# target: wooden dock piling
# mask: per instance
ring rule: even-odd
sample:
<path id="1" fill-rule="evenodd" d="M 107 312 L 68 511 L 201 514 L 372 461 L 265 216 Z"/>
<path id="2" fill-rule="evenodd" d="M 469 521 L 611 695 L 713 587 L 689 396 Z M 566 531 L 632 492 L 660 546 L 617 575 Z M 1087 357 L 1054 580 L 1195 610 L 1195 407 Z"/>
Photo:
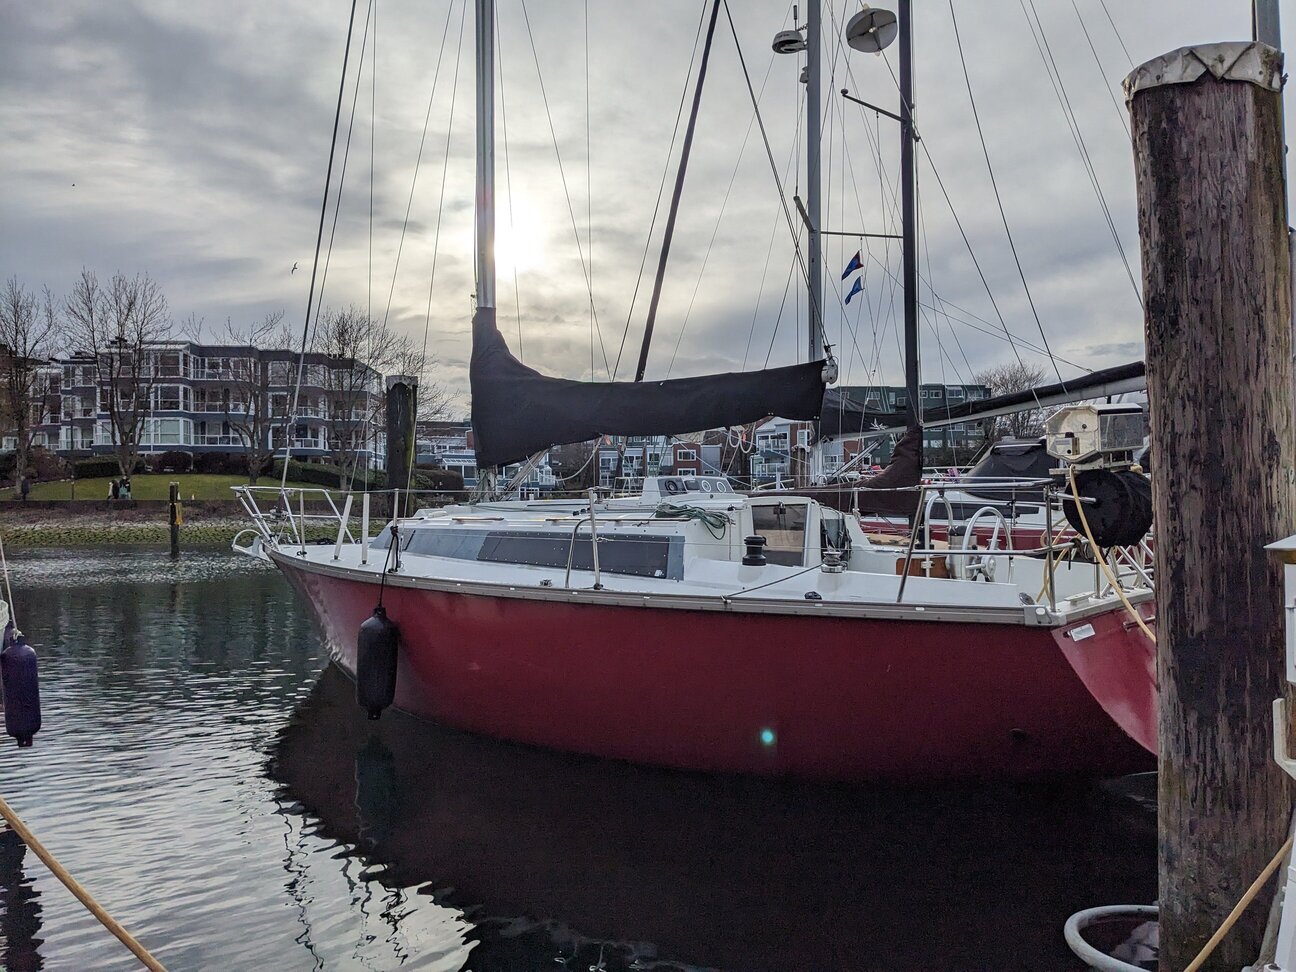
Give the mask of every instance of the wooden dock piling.
<path id="1" fill-rule="evenodd" d="M 180 545 L 179 541 L 180 527 L 182 521 L 181 506 L 178 482 L 169 482 L 169 503 L 170 551 L 171 557 L 178 557 L 180 553 Z"/>
<path id="2" fill-rule="evenodd" d="M 387 432 L 386 465 L 387 489 L 394 491 L 408 491 L 416 458 L 417 377 L 394 374 L 386 379 L 386 428 Z M 403 515 L 403 510 L 393 509 L 392 514 L 396 517 Z"/>
<path id="3" fill-rule="evenodd" d="M 1181 49 L 1138 67 L 1125 82 L 1132 122 L 1142 256 L 1155 508 L 1160 761 L 1159 785 L 1161 970 L 1185 969 L 1284 840 L 1294 797 L 1288 779 L 1271 761 L 1270 705 L 1285 690 L 1282 573 L 1263 550 L 1264 544 L 1295 532 L 1293 481 L 1291 270 L 1285 206 L 1279 53 L 1253 43 L 1224 43 Z M 1255 960 L 1265 926 L 1267 898 L 1247 912 L 1203 968 L 1237 969 Z"/>

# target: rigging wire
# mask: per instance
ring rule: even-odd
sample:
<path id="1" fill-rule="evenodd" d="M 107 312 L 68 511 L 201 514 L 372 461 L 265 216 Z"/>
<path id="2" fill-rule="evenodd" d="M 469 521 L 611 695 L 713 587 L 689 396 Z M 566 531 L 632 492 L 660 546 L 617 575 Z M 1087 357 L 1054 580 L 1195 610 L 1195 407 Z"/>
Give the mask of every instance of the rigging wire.
<path id="1" fill-rule="evenodd" d="M 1005 232 L 1024 291 L 1044 344 L 1059 380 L 1065 390 L 1065 382 L 1050 349 L 1046 335 L 1030 292 L 1008 223 L 979 117 L 963 50 L 957 19 L 954 10 L 953 0 L 949 0 L 949 7 L 954 28 L 956 42 L 974 120 L 990 179 L 997 206 Z"/>
<path id="2" fill-rule="evenodd" d="M 502 32 L 499 28 L 498 6 L 495 10 L 496 26 L 496 45 L 499 62 L 499 70 L 498 74 L 500 113 L 508 211 L 509 229 L 512 235 L 515 226 L 507 128 L 507 113 L 503 66 L 505 62 L 501 41 Z M 517 259 L 512 261 L 512 272 L 514 288 L 514 299 L 518 338 L 518 360 L 524 362 L 523 345 L 523 335 L 521 319 Z"/>
<path id="3" fill-rule="evenodd" d="M 1015 350 L 1019 347 L 1040 355 L 1049 356 L 1049 352 L 1044 348 L 1018 336 L 1003 333 L 994 323 L 981 318 L 944 297 L 940 297 L 942 308 L 919 301 L 919 307 L 932 311 L 939 310 L 951 320 L 957 322 L 986 335 L 1008 342 Z M 1082 372 L 1092 373 L 1093 369 L 1086 367 L 1059 355 L 1051 355 L 1052 359 Z M 898 276 L 889 268 L 874 256 L 870 258 L 894 281 L 898 281 Z M 961 317 L 949 313 L 950 306 L 980 323 L 975 324 Z M 1018 356 L 1019 364 L 1025 367 L 1023 360 Z M 921 281 L 927 282 L 927 278 L 919 276 Z"/>
<path id="4" fill-rule="evenodd" d="M 641 287 L 653 233 L 660 210 L 660 206 L 670 168 L 670 160 L 673 153 L 689 89 L 706 12 L 707 0 L 702 0 L 692 53 L 681 94 L 670 142 L 663 168 L 649 229 L 646 237 L 640 265 L 613 371 L 613 379 L 618 374 L 620 364 L 639 291 Z"/>
<path id="5" fill-rule="evenodd" d="M 1144 305 L 1140 291 L 1100 184 L 1096 171 L 1079 126 L 1078 120 L 1072 107 L 1033 0 L 1030 0 L 1030 7 L 1035 19 L 1033 25 L 1023 0 L 1019 0 L 1019 5 L 1031 29 L 1033 38 L 1060 104 L 1103 213 L 1105 220 L 1141 309 Z"/>
<path id="6" fill-rule="evenodd" d="M 1126 57 L 1131 69 L 1136 67 L 1125 44 L 1120 32 L 1107 7 L 1105 0 L 1098 0 L 1108 21 Z"/>
<path id="7" fill-rule="evenodd" d="M 295 419 L 310 331 L 312 303 L 315 295 L 315 281 L 318 268 L 328 201 L 328 191 L 331 184 L 332 169 L 337 142 L 350 51 L 357 4 L 357 0 L 352 0 L 335 116 L 321 209 L 308 301 L 303 329 L 302 343 L 298 365 L 298 370 L 290 413 Z M 291 450 L 291 437 L 285 433 L 285 454 L 281 489 L 286 483 Z"/>
<path id="8" fill-rule="evenodd" d="M 799 282 L 801 278 L 796 272 L 797 266 L 795 262 L 790 262 L 783 295 L 771 334 L 770 341 L 762 368 L 768 368 L 777 336 L 779 327 L 794 280 Z M 797 308 L 801 307 L 798 299 L 793 305 Z M 799 287 L 797 296 L 799 297 Z"/>
<path id="9" fill-rule="evenodd" d="M 426 110 L 403 220 L 383 320 L 384 330 L 387 325 L 393 300 L 394 292 L 405 239 L 410 219 L 432 109 L 438 85 L 454 4 L 452 0 L 447 5 L 447 12 L 437 60 Z M 371 211 L 370 215 L 372 235 L 372 179 L 371 182 Z"/>
<path id="10" fill-rule="evenodd" d="M 801 277 L 808 282 L 809 272 L 805 256 L 800 245 L 800 236 L 788 206 L 782 180 L 773 153 L 760 109 L 758 100 L 746 62 L 727 0 L 723 0 L 726 15 L 735 43 L 744 79 L 752 104 L 785 218 L 793 243 L 796 262 L 801 271 Z M 824 347 L 826 357 L 829 349 Z"/>
<path id="11" fill-rule="evenodd" d="M 704 277 L 707 266 L 736 181 L 755 122 L 754 114 L 749 121 L 715 221 L 714 227 L 706 248 L 689 302 L 673 350 L 667 370 L 667 378 L 671 374 Z M 773 66 L 775 55 L 771 53 L 758 97 L 764 94 Z"/>
<path id="12" fill-rule="evenodd" d="M 368 45 L 369 15 L 372 11 L 372 6 L 367 6 L 367 13 L 357 69 L 347 133 L 341 165 L 337 191 L 335 192 L 333 215 L 316 304 L 315 314 L 311 332 L 311 345 L 313 346 L 317 336 L 320 318 L 323 308 L 323 296 L 326 286 L 341 208 L 342 193 L 349 164 L 349 155 L 356 120 L 361 80 Z"/>
<path id="13" fill-rule="evenodd" d="M 584 89 L 585 125 L 587 218 L 586 237 L 589 265 L 589 312 L 590 334 L 590 372 L 592 377 L 595 371 L 594 354 L 595 322 L 595 306 L 593 290 L 594 268 L 594 259 L 592 233 L 592 164 L 590 108 L 589 61 L 589 0 L 584 0 L 583 9 L 584 53 Z"/>
<path id="14" fill-rule="evenodd" d="M 1085 21 L 1079 10 L 1076 0 L 1072 0 L 1072 5 L 1102 80 L 1103 86 L 1107 91 L 1112 104 L 1128 137 L 1132 140 L 1132 135 L 1126 110 L 1122 109 L 1111 86 L 1107 81 L 1107 73 L 1103 66 Z"/>
<path id="15" fill-rule="evenodd" d="M 365 367 L 373 358 L 373 255 L 374 233 L 374 192 L 376 177 L 376 127 L 377 121 L 376 104 L 378 40 L 378 0 L 371 0 L 372 22 L 372 56 L 370 62 L 370 89 L 371 93 L 370 122 L 368 217 L 368 259 L 366 289 L 366 311 L 363 354 Z M 357 449 L 348 471 L 346 488 L 349 492 L 354 487 L 354 478 L 359 466 L 359 449 Z M 366 439 L 376 414 L 376 409 L 368 415 L 359 431 Z M 352 429 L 348 437 L 355 446 L 356 430 Z M 369 481 L 366 467 L 364 487 L 368 491 Z M 354 405 L 354 401 L 345 401 L 349 413 Z"/>
<path id="16" fill-rule="evenodd" d="M 1019 337 L 1015 337 L 1007 326 L 1006 320 L 1000 308 L 965 229 L 949 194 L 944 184 L 929 148 L 927 140 L 923 139 L 919 143 L 935 178 L 962 238 L 965 247 L 971 259 L 993 308 L 1003 334 L 1003 339 L 1007 340 L 1020 367 L 1025 368 L 1024 362 L 1016 346 L 1019 343 L 1031 350 L 1040 351 L 1040 349 Z M 883 59 L 891 76 L 893 83 L 898 90 L 899 85 L 895 73 L 885 52 L 881 52 Z M 995 325 L 946 300 L 945 303 L 992 327 Z M 1081 370 L 1087 371 L 1091 370 L 1075 364 L 1064 359 L 1058 359 Z M 884 265 L 883 270 L 895 281 L 899 280 Z M 984 332 L 997 337 L 997 332 Z M 982 330 L 972 325 L 975 330 Z"/>
<path id="17" fill-rule="evenodd" d="M 426 136 L 445 52 L 448 30 L 452 18 L 454 1 L 447 2 L 447 13 L 417 154 L 411 186 L 395 262 L 383 325 L 386 330 L 399 263 L 426 140 Z M 430 325 L 432 286 L 434 282 L 445 181 L 445 171 L 443 167 L 436 231 L 433 244 L 433 263 L 430 277 L 428 307 L 418 361 L 418 373 L 421 378 L 427 368 L 427 347 Z M 453 128 L 454 105 L 462 45 L 463 13 L 461 13 L 460 35 L 457 53 L 449 119 L 446 133 L 447 159 Z M 416 465 L 416 460 L 407 471 L 406 490 L 411 489 Z"/>
<path id="18" fill-rule="evenodd" d="M 635 382 L 642 381 L 645 374 L 662 289 L 694 136 L 719 12 L 720 0 L 713 0 L 700 63 L 671 198 L 641 346 L 635 373 Z"/>
<path id="19" fill-rule="evenodd" d="M 444 201 L 453 131 L 453 123 L 457 101 L 457 93 L 462 59 L 464 28 L 466 18 L 467 0 L 461 0 L 461 16 L 455 66 L 447 127 L 447 133 L 433 241 L 432 260 L 429 282 L 427 306 L 422 343 L 422 357 L 426 359 L 426 351 L 430 328 L 432 302 L 439 251 L 439 241 L 443 216 L 445 208 Z"/>
<path id="20" fill-rule="evenodd" d="M 368 214 L 368 245 L 366 299 L 366 357 L 369 357 L 372 334 L 373 248 L 374 235 L 373 230 L 375 170 L 376 113 L 378 0 L 370 0 L 372 13 L 372 56 L 370 66 L 371 110 L 370 124 Z"/>
<path id="21" fill-rule="evenodd" d="M 758 317 L 774 246 L 778 235 L 779 225 L 779 214 L 776 209 L 771 227 L 770 238 L 765 259 L 760 277 L 761 285 L 753 311 L 742 364 L 740 369 L 745 371 L 750 352 Z M 795 141 L 789 152 L 785 173 L 795 165 L 797 155 Z M 796 265 L 790 264 L 792 270 Z M 774 328 L 777 330 L 777 321 Z"/>
<path id="22" fill-rule="evenodd" d="M 583 274 L 592 307 L 594 302 L 590 269 L 587 263 L 584 248 L 581 243 L 578 225 L 565 173 L 539 60 L 538 53 L 530 23 L 525 0 L 521 0 L 521 8 L 536 69 L 543 103 L 551 134 L 552 142 L 558 163 L 560 178 L 574 234 Z M 599 324 L 596 309 L 594 315 L 594 322 L 606 372 L 611 378 L 611 371 Z"/>

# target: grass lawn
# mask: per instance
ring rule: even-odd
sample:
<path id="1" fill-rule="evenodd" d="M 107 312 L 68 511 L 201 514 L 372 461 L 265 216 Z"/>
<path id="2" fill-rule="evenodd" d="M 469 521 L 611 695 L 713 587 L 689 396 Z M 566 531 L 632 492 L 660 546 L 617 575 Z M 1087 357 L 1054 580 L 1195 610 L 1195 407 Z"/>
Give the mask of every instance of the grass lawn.
<path id="1" fill-rule="evenodd" d="M 211 474 L 135 474 L 131 478 L 133 500 L 165 500 L 169 498 L 169 482 L 179 482 L 181 500 L 232 500 L 236 498 L 229 487 L 247 484 L 246 476 Z M 73 498 L 71 481 L 32 484 L 29 498 L 33 500 L 65 500 Z M 108 497 L 111 480 L 107 478 L 78 479 L 75 483 L 75 498 L 102 500 Z M 0 489 L 0 501 L 16 501 L 16 491 L 11 487 Z M 276 486 L 280 483 L 275 477 L 262 477 L 257 485 Z M 287 486 L 317 489 L 321 487 L 311 484 L 290 482 Z"/>

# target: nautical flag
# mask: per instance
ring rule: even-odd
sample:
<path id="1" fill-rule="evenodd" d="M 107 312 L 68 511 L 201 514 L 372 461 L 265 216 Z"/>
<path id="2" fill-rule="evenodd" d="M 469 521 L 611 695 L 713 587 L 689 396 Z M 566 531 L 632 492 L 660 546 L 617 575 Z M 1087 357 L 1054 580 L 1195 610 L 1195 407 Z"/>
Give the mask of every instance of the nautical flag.
<path id="1" fill-rule="evenodd" d="M 852 273 L 862 268 L 861 256 L 861 252 L 857 251 L 855 255 L 850 260 L 843 272 L 840 279 L 844 280 Z"/>
<path id="2" fill-rule="evenodd" d="M 862 292 L 862 279 L 857 277 L 852 288 L 845 298 L 845 304 L 849 304 L 852 298 L 857 294 Z"/>

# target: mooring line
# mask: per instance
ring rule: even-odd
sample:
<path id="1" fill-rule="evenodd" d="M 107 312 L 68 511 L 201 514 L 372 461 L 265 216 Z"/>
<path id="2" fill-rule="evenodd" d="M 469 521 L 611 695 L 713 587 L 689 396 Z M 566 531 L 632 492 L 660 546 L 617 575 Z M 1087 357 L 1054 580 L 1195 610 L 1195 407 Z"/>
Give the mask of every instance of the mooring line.
<path id="1" fill-rule="evenodd" d="M 9 613 L 9 618 L 14 624 L 15 631 L 19 630 L 17 625 L 16 616 L 16 612 L 10 587 L 9 570 L 3 544 L 3 539 L 0 537 L 0 567 L 3 571 L 3 576 L 5 591 L 5 596 Z"/>
<path id="2" fill-rule="evenodd" d="M 0 813 L 10 826 L 36 855 L 88 910 L 98 920 L 137 957 L 144 967 L 154 972 L 166 972 L 165 967 L 152 956 L 130 933 L 106 912 L 86 889 L 56 860 L 27 827 L 23 821 L 4 799 L 0 796 Z"/>

